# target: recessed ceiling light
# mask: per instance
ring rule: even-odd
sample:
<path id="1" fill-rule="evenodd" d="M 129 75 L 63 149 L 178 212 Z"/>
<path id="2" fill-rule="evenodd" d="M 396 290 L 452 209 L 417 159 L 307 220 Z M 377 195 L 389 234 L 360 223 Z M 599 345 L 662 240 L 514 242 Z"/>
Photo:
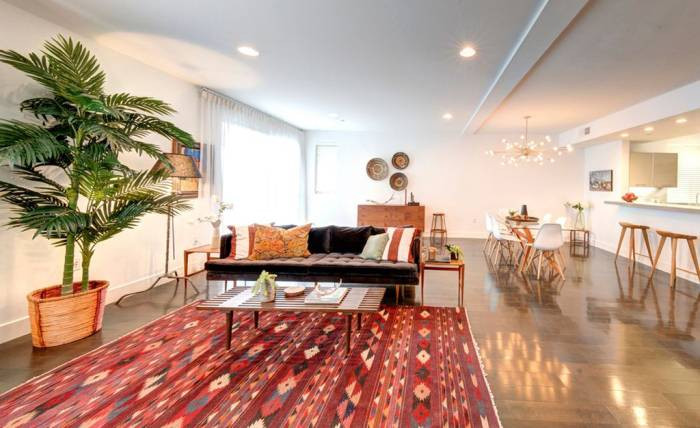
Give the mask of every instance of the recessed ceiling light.
<path id="1" fill-rule="evenodd" d="M 683 124 L 687 122 L 687 119 L 683 117 L 676 119 L 675 122 L 677 124 Z"/>
<path id="2" fill-rule="evenodd" d="M 237 49 L 239 53 L 240 53 L 247 56 L 256 57 L 260 55 L 260 53 L 255 49 L 251 47 L 247 46 L 239 46 Z"/>
<path id="3" fill-rule="evenodd" d="M 622 134 L 621 132 L 620 137 L 625 138 L 629 137 L 629 133 L 625 132 L 623 133 Z"/>
<path id="4" fill-rule="evenodd" d="M 447 112 L 442 115 L 442 118 L 445 120 L 450 120 L 454 117 L 453 116 L 451 113 Z"/>
<path id="5" fill-rule="evenodd" d="M 649 133 L 650 133 L 654 131 L 654 127 L 650 126 L 648 126 L 644 128 L 644 132 Z"/>
<path id="6" fill-rule="evenodd" d="M 476 53 L 476 51 L 474 47 L 470 46 L 466 46 L 462 48 L 460 52 L 460 56 L 467 58 L 469 58 L 473 57 Z"/>

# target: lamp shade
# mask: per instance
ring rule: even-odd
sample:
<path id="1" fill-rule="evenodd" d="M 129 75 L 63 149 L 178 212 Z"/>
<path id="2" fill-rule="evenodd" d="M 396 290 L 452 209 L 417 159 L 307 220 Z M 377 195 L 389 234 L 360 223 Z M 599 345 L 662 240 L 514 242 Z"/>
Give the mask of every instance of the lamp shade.
<path id="1" fill-rule="evenodd" d="M 152 169 L 153 171 L 165 169 L 170 172 L 169 176 L 173 178 L 201 178 L 201 175 L 197 167 L 193 158 L 187 155 L 172 153 L 165 153 L 164 155 L 168 160 L 171 165 L 171 167 L 159 160 L 155 164 Z"/>

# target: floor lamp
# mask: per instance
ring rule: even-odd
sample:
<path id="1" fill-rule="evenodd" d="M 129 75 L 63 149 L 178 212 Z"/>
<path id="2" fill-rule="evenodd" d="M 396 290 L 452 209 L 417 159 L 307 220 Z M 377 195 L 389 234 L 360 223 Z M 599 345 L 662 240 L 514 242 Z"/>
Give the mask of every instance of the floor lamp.
<path id="1" fill-rule="evenodd" d="M 170 170 L 170 176 L 172 183 L 172 192 L 175 194 L 181 194 L 181 180 L 189 178 L 201 178 L 201 174 L 198 170 L 193 158 L 184 154 L 166 153 L 165 155 L 170 165 L 168 165 L 158 160 L 151 170 L 157 170 L 166 169 Z M 179 286 L 179 281 L 183 279 L 185 288 L 185 300 L 187 292 L 187 282 L 189 282 L 198 295 L 199 291 L 192 281 L 187 276 L 180 276 L 176 270 L 171 271 L 169 268 L 170 248 L 172 241 L 172 246 L 173 256 L 175 253 L 175 237 L 174 218 L 170 209 L 167 216 L 166 237 L 165 268 L 164 273 L 157 278 L 147 289 L 126 294 L 120 297 L 115 304 L 119 305 L 126 297 L 133 295 L 143 293 L 151 290 L 163 279 L 176 280 L 176 293 Z"/>

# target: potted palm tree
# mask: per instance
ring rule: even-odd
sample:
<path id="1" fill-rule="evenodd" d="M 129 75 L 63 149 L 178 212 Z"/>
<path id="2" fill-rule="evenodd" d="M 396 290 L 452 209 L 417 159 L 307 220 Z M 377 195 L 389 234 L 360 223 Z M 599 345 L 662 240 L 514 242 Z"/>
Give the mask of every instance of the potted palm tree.
<path id="1" fill-rule="evenodd" d="M 11 168 L 17 180 L 0 181 L 0 200 L 13 206 L 8 226 L 34 232 L 34 237 L 41 236 L 65 248 L 62 283 L 30 292 L 28 298 L 33 344 L 37 347 L 53 346 L 71 342 L 90 335 L 100 330 L 108 280 L 90 280 L 90 266 L 96 245 L 127 229 L 135 227 L 146 213 L 177 213 L 190 207 L 180 197 L 169 192 L 167 169 L 136 171 L 120 161 L 120 154 L 132 152 L 157 159 L 168 165 L 168 161 L 157 146 L 143 141 L 144 137 L 155 134 L 178 140 L 188 147 L 194 144 L 191 135 L 161 117 L 175 112 L 167 103 L 153 98 L 134 96 L 126 93 L 106 94 L 104 88 L 106 77 L 97 60 L 81 43 L 59 36 L 46 42 L 41 52 L 24 55 L 11 50 L 0 50 L 0 61 L 24 73 L 47 90 L 46 96 L 24 100 L 19 110 L 33 114 L 35 121 L 0 120 L 0 163 Z M 74 262 L 77 250 L 82 258 L 82 279 L 74 283 Z"/>

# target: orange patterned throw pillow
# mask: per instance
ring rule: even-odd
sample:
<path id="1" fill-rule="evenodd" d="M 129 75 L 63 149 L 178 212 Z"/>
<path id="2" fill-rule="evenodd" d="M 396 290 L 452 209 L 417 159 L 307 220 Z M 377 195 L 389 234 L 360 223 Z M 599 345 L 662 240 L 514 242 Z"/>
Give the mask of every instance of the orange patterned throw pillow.
<path id="1" fill-rule="evenodd" d="M 298 226 L 287 230 L 269 226 L 259 225 L 255 225 L 255 229 L 253 250 L 249 258 L 252 260 L 266 260 L 285 257 L 307 257 L 311 254 L 308 250 L 308 237 L 311 227 L 311 223 L 303 226 Z"/>

